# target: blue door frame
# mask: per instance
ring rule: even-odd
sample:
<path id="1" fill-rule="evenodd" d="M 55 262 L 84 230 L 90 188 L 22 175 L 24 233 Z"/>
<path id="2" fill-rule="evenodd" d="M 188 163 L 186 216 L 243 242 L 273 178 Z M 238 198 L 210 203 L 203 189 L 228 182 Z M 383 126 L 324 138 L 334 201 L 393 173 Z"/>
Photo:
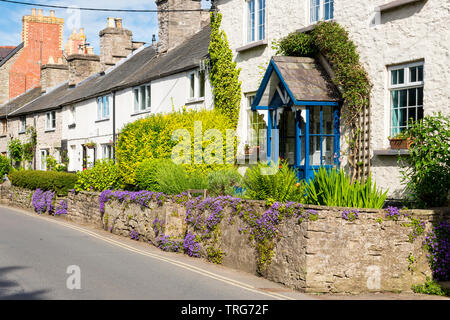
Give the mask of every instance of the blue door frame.
<path id="1" fill-rule="evenodd" d="M 298 176 L 299 180 L 306 180 L 307 182 L 314 177 L 314 171 L 322 167 L 329 169 L 336 167 L 339 168 L 340 147 L 340 107 L 335 105 L 316 105 L 307 106 L 302 110 L 295 111 L 295 130 L 296 134 L 295 163 L 293 167 L 298 170 Z M 277 115 L 276 108 L 268 108 L 267 152 L 268 160 L 278 161 L 279 157 L 279 141 L 278 134 L 274 136 L 277 132 Z M 310 145 L 312 136 L 320 140 L 320 165 L 315 165 L 311 164 L 310 153 Z M 323 152 L 324 148 L 324 137 L 333 137 L 333 164 L 324 164 Z M 324 125 L 323 108 L 332 108 L 333 124 L 334 130 L 332 134 L 327 134 L 323 132 Z M 320 133 L 311 134 L 310 126 L 311 124 L 310 119 L 311 112 L 314 108 L 320 108 Z M 305 113 L 303 129 L 301 124 L 302 116 L 302 112 Z M 304 160 L 302 157 L 302 147 L 304 147 Z M 281 108 L 287 108 L 285 106 Z"/>

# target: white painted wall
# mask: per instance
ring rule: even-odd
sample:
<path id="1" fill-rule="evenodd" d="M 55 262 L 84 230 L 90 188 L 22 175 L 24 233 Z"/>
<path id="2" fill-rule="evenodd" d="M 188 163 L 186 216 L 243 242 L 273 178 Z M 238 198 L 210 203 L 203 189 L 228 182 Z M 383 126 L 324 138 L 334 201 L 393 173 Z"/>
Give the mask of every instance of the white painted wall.
<path id="1" fill-rule="evenodd" d="M 402 7 L 383 14 L 379 26 L 372 23 L 375 16 L 374 8 L 391 0 L 369 0 L 365 1 L 343 0 L 334 0 L 334 19 L 347 29 L 350 37 L 356 44 L 362 63 L 366 69 L 373 85 L 371 101 L 372 124 L 371 150 L 387 149 L 389 145 L 388 137 L 390 130 L 390 106 L 387 67 L 394 64 L 401 64 L 421 60 L 425 61 L 424 110 L 425 114 L 440 111 L 448 115 L 450 111 L 450 87 L 447 79 L 450 72 L 450 28 L 448 28 L 448 18 L 450 14 L 450 6 L 449 1 L 436 0 L 420 1 L 416 4 Z M 296 30 L 309 25 L 309 0 L 266 0 L 266 38 L 269 44 L 238 53 L 236 49 L 246 44 L 246 0 L 218 0 L 218 7 L 223 16 L 222 28 L 226 33 L 236 61 L 241 69 L 242 97 L 238 134 L 243 142 L 247 139 L 247 94 L 257 91 L 262 77 L 262 71 L 276 52 L 271 48 L 272 41 L 283 37 Z M 400 197 L 403 191 L 396 156 L 372 156 L 372 174 L 378 185 L 388 190 L 391 197 Z M 344 137 L 340 144 L 345 144 Z"/>
<path id="2" fill-rule="evenodd" d="M 189 74 L 199 70 L 191 70 L 152 81 L 151 84 L 151 110 L 141 113 L 135 113 L 134 108 L 134 99 L 133 88 L 129 88 L 116 92 L 116 116 L 115 120 L 116 128 L 116 135 L 120 132 L 126 124 L 157 113 L 168 113 L 174 110 L 180 110 L 184 105 L 189 109 L 213 109 L 213 100 L 211 88 L 208 77 L 206 75 L 205 94 L 205 98 L 190 98 L 190 87 Z M 75 127 L 70 129 L 68 125 L 72 123 L 71 106 L 63 107 L 63 118 L 62 140 L 67 140 L 69 160 L 69 171 L 78 171 L 82 170 L 83 158 L 83 150 L 82 145 L 88 142 L 93 142 L 97 144 L 97 159 L 103 159 L 101 144 L 113 144 L 113 125 L 112 121 L 113 113 L 113 106 L 112 95 L 110 95 L 110 120 L 97 121 L 97 99 L 90 99 L 73 105 L 75 108 Z M 88 149 L 88 162 L 93 162 L 94 157 L 94 153 L 93 149 Z M 198 82 L 196 82 L 196 91 L 198 97 Z"/>

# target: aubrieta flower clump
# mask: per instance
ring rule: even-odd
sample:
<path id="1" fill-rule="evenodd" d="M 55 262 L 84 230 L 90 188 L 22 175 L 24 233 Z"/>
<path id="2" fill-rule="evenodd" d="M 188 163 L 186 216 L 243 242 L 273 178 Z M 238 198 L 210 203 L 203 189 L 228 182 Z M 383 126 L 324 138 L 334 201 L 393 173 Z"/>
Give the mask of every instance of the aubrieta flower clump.
<path id="1" fill-rule="evenodd" d="M 404 213 L 402 214 L 398 208 L 397 207 L 389 206 L 385 209 L 386 215 L 384 216 L 388 219 L 394 220 L 398 220 L 403 214 L 404 217 L 408 217 L 408 214 Z"/>
<path id="2" fill-rule="evenodd" d="M 56 208 L 55 215 L 56 216 L 62 215 L 66 215 L 67 213 L 68 208 L 67 201 L 65 200 L 61 200 Z"/>
<path id="3" fill-rule="evenodd" d="M 42 214 L 46 212 L 50 214 L 52 214 L 54 209 L 53 204 L 53 200 L 55 193 L 51 191 L 48 191 L 44 192 L 40 189 L 39 188 L 33 193 L 32 198 L 32 204 L 35 210 L 38 214 Z"/>
<path id="4" fill-rule="evenodd" d="M 133 230 L 132 229 L 130 233 L 130 237 L 133 241 L 134 240 L 138 241 L 139 239 L 139 233 L 137 231 Z"/>
<path id="5" fill-rule="evenodd" d="M 450 225 L 447 221 L 443 221 L 434 225 L 433 229 L 426 235 L 424 242 L 425 247 L 429 253 L 427 256 L 429 260 L 430 266 L 433 272 L 433 276 L 435 280 L 440 281 L 450 281 Z"/>
<path id="6" fill-rule="evenodd" d="M 197 241 L 195 235 L 191 233 L 188 233 L 185 238 L 183 244 L 183 248 L 185 253 L 189 255 L 191 257 L 200 257 L 199 250 L 200 252 L 200 245 Z"/>
<path id="7" fill-rule="evenodd" d="M 105 204 L 111 200 L 116 200 L 122 203 L 126 202 L 129 203 L 135 203 L 148 208 L 151 201 L 156 201 L 160 207 L 164 202 L 166 197 L 167 196 L 160 192 L 142 191 L 135 192 L 125 191 L 120 191 L 106 190 L 101 193 L 99 198 L 100 206 L 100 212 L 104 213 Z"/>
<path id="8" fill-rule="evenodd" d="M 344 210 L 342 213 L 342 218 L 345 220 L 349 221 L 353 221 L 357 219 L 359 219 L 359 210 Z"/>
<path id="9" fill-rule="evenodd" d="M 161 235 L 158 239 L 158 248 L 164 251 L 169 252 L 180 252 L 181 249 L 183 245 L 183 240 L 176 239 L 172 237 L 164 235 Z"/>

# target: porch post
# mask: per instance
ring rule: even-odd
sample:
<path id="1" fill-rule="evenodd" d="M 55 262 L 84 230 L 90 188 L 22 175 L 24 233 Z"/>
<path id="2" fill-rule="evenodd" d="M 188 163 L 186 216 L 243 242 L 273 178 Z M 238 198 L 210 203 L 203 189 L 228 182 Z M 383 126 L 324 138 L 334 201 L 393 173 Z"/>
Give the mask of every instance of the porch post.
<path id="1" fill-rule="evenodd" d="M 306 182 L 308 182 L 310 177 L 309 169 L 310 165 L 309 155 L 310 141 L 310 127 L 309 129 L 310 121 L 310 111 L 309 107 L 306 107 L 305 114 L 305 134 L 304 132 L 305 140 L 305 178 Z"/>

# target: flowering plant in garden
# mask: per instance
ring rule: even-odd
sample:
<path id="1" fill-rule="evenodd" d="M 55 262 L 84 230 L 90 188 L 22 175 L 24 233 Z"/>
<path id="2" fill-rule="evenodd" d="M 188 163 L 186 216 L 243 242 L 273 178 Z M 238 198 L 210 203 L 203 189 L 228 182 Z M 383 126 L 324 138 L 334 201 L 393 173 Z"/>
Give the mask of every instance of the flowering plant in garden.
<path id="1" fill-rule="evenodd" d="M 50 214 L 53 213 L 54 208 L 53 203 L 53 199 L 55 195 L 55 192 L 49 191 L 44 192 L 40 189 L 38 189 L 33 193 L 32 198 L 32 204 L 35 210 L 38 214 L 41 214 L 47 212 Z"/>
<path id="2" fill-rule="evenodd" d="M 183 248 L 186 254 L 187 253 L 189 256 L 194 257 L 199 257 L 200 245 L 197 241 L 197 237 L 193 234 L 192 233 L 188 233 L 185 238 L 183 244 Z"/>
<path id="3" fill-rule="evenodd" d="M 159 248 L 164 251 L 171 252 L 178 252 L 182 249 L 183 240 L 174 239 L 173 237 L 163 235 L 158 238 L 158 244 L 159 242 L 158 248 Z"/>
<path id="4" fill-rule="evenodd" d="M 442 281 L 450 281 L 450 223 L 443 221 L 436 224 L 430 232 L 426 235 L 424 242 L 425 247 L 429 253 L 427 256 L 429 260 L 430 264 L 435 280 Z"/>
<path id="5" fill-rule="evenodd" d="M 389 206 L 385 209 L 386 215 L 384 216 L 388 219 L 394 220 L 398 220 L 402 215 L 406 217 L 409 215 L 405 213 L 401 214 L 400 210 L 397 207 Z"/>
<path id="6" fill-rule="evenodd" d="M 359 210 L 344 210 L 342 213 L 342 218 L 345 220 L 349 221 L 353 221 L 359 218 Z"/>
<path id="7" fill-rule="evenodd" d="M 61 200 L 56 208 L 55 215 L 56 216 L 63 215 L 67 214 L 68 205 L 66 200 Z"/>
<path id="8" fill-rule="evenodd" d="M 137 231 L 133 230 L 132 229 L 130 233 L 130 237 L 133 241 L 134 240 L 138 241 L 139 239 L 139 233 Z"/>

